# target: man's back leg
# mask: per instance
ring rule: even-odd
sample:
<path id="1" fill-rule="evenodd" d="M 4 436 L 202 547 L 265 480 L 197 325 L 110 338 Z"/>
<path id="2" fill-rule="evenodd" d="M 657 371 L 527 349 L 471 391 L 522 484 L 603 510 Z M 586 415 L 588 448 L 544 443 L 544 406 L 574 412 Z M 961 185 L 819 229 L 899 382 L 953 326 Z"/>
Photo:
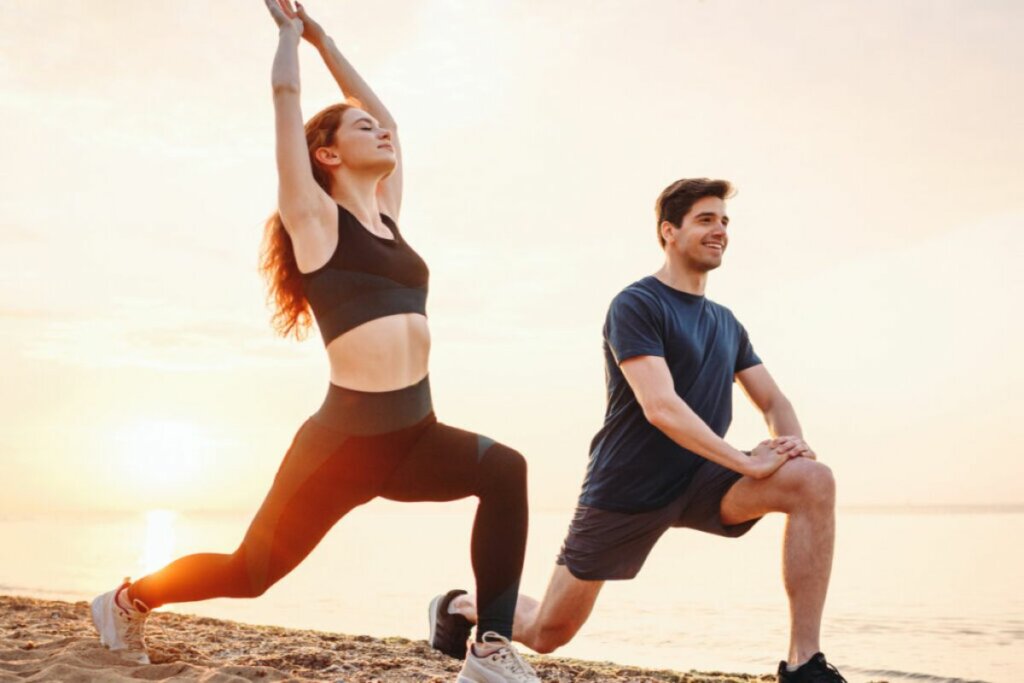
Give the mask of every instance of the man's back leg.
<path id="1" fill-rule="evenodd" d="M 578 579 L 563 565 L 556 565 L 543 600 L 539 601 L 526 595 L 519 595 L 513 627 L 513 639 L 542 654 L 549 653 L 566 644 L 572 639 L 589 617 L 604 582 Z M 472 623 L 477 622 L 475 595 L 465 593 L 452 600 L 450 610 L 463 616 Z"/>

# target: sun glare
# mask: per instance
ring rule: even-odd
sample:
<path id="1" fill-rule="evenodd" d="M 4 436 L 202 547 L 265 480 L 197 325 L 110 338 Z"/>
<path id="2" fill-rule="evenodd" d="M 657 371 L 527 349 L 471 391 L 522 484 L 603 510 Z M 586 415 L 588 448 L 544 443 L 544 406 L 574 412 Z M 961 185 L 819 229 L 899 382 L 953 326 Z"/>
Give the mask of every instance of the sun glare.
<path id="1" fill-rule="evenodd" d="M 169 563 L 173 556 L 175 547 L 175 524 L 178 516 L 176 512 L 162 509 L 148 510 L 145 515 L 146 523 L 143 551 L 139 559 L 139 564 L 142 570 L 142 574 L 147 574 L 157 570 Z"/>
<path id="2" fill-rule="evenodd" d="M 201 465 L 211 452 L 211 440 L 195 425 L 187 422 L 155 419 L 140 419 L 123 427 L 115 433 L 114 439 L 121 464 L 120 472 L 126 478 L 121 483 L 138 492 L 153 496 L 155 502 L 163 500 L 177 492 L 197 475 Z"/>

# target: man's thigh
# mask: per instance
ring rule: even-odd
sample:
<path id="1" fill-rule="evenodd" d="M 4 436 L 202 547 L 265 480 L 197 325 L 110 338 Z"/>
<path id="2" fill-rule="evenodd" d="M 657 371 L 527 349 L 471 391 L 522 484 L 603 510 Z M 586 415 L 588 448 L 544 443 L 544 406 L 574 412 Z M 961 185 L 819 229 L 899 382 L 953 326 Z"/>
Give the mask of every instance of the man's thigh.
<path id="1" fill-rule="evenodd" d="M 732 486 L 723 498 L 721 504 L 721 517 L 725 524 L 739 524 L 762 516 L 770 512 L 790 512 L 800 500 L 801 490 L 823 470 L 827 471 L 826 467 L 820 463 L 806 458 L 798 457 L 787 462 L 768 478 L 756 479 L 744 476 Z"/>

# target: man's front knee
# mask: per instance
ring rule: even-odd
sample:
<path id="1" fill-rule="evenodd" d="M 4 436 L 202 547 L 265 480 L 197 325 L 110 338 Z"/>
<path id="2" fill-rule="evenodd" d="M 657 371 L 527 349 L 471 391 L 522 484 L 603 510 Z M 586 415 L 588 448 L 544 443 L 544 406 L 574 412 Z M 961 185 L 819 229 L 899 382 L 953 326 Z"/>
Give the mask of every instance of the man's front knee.
<path id="1" fill-rule="evenodd" d="M 795 469 L 793 480 L 794 498 L 805 507 L 835 507 L 836 485 L 834 474 L 828 466 L 819 462 L 801 458 L 790 461 L 787 465 Z"/>

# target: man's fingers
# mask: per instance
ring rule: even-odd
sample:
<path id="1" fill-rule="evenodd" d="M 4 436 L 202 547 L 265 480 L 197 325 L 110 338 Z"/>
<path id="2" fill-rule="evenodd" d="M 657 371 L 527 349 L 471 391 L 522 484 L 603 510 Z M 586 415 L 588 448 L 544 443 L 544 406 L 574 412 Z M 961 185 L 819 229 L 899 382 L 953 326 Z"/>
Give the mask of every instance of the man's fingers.
<path id="1" fill-rule="evenodd" d="M 817 460 L 816 454 L 810 448 L 805 446 L 799 449 L 795 449 L 790 455 L 791 458 L 802 457 L 812 460 Z"/>

